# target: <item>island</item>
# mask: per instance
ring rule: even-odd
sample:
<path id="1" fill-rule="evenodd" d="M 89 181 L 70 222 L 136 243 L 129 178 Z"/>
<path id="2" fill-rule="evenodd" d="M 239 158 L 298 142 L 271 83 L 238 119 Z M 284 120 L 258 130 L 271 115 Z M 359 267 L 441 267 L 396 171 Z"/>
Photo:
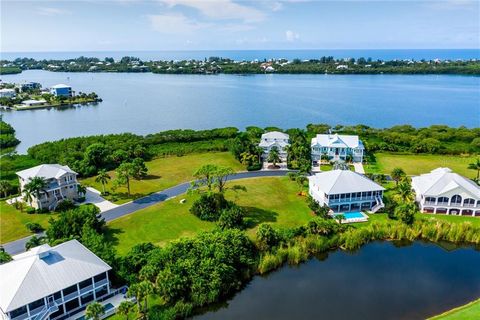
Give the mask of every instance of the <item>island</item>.
<path id="1" fill-rule="evenodd" d="M 211 57 L 200 60 L 155 60 L 143 61 L 137 57 L 126 56 L 117 60 L 107 57 L 102 60 L 98 58 L 81 56 L 75 59 L 57 60 L 37 60 L 30 58 L 18 58 L 12 61 L 0 60 L 0 73 L 15 73 L 25 70 L 44 70 L 58 72 L 149 72 L 163 74 L 253 74 L 273 73 L 286 74 L 451 74 L 480 75 L 480 63 L 477 59 L 461 60 L 442 60 L 438 59 L 426 60 L 407 59 L 403 60 L 386 60 L 367 58 L 358 58 L 338 59 L 331 56 L 325 56 L 314 59 L 303 60 L 299 59 L 288 60 L 280 58 L 248 61 L 217 57 Z"/>

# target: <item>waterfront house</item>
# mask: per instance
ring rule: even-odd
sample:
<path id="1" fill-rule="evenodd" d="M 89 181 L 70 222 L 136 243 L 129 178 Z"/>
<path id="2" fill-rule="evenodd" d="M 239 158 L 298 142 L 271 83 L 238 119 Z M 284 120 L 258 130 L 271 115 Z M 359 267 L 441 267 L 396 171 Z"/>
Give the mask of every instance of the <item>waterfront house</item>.
<path id="1" fill-rule="evenodd" d="M 27 107 L 42 106 L 46 104 L 46 100 L 40 99 L 42 100 L 38 100 L 31 99 L 27 100 L 22 101 L 22 106 L 20 107 Z"/>
<path id="2" fill-rule="evenodd" d="M 0 89 L 0 98 L 4 97 L 5 98 L 14 98 L 16 95 L 16 93 L 14 89 L 8 89 L 4 88 L 6 89 Z"/>
<path id="3" fill-rule="evenodd" d="M 72 97 L 73 95 L 72 87 L 64 84 L 58 84 L 51 87 L 50 88 L 50 93 L 55 96 L 60 97 L 58 96 L 68 97 Z"/>
<path id="4" fill-rule="evenodd" d="M 39 191 L 39 198 L 36 194 L 32 194 L 32 199 L 31 206 L 38 209 L 45 208 L 50 210 L 55 209 L 56 205 L 60 202 L 67 199 L 72 200 L 76 200 L 79 198 L 78 189 L 77 173 L 72 170 L 67 166 L 63 166 L 58 164 L 44 164 L 26 170 L 20 171 L 16 173 L 19 178 L 20 190 L 23 195 L 25 191 L 25 185 L 29 183 L 33 177 L 42 177 L 46 182 L 46 187 Z"/>
<path id="5" fill-rule="evenodd" d="M 318 173 L 309 177 L 309 193 L 321 206 L 326 205 L 334 212 L 351 212 L 366 211 L 375 212 L 384 207 L 383 200 L 383 193 L 385 189 L 365 176 L 349 170 L 333 170 Z"/>
<path id="6" fill-rule="evenodd" d="M 14 256 L 12 261 L 0 265 L 0 315 L 2 320 L 60 320 L 69 318 L 85 309 L 88 304 L 94 301 L 103 301 L 119 294 L 118 291 L 112 290 L 109 279 L 110 266 L 76 240 L 71 240 L 52 247 L 46 244 L 33 248 L 26 252 Z"/>
<path id="7" fill-rule="evenodd" d="M 289 135 L 281 132 L 276 131 L 272 131 L 264 134 L 262 134 L 260 142 L 259 147 L 263 149 L 262 157 L 264 161 L 268 158 L 269 153 L 272 148 L 275 147 L 278 149 L 280 158 L 285 162 L 287 158 L 287 148 L 290 144 L 289 143 Z"/>
<path id="8" fill-rule="evenodd" d="M 24 83 L 18 84 L 18 88 L 23 92 L 29 90 L 39 89 L 41 88 L 41 84 L 37 82 L 26 82 Z"/>
<path id="9" fill-rule="evenodd" d="M 346 161 L 349 156 L 353 162 L 362 162 L 364 153 L 364 145 L 357 135 L 319 134 L 318 134 L 315 138 L 312 138 L 311 145 L 311 151 L 312 161 L 314 165 L 318 165 L 323 155 L 329 160 L 338 161 Z"/>
<path id="10" fill-rule="evenodd" d="M 416 195 L 416 200 L 420 208 L 421 212 L 427 213 L 470 216 L 475 216 L 480 217 L 480 187 L 472 181 L 454 172 L 448 168 L 437 168 L 429 173 L 418 176 L 412 178 L 412 187 Z"/>

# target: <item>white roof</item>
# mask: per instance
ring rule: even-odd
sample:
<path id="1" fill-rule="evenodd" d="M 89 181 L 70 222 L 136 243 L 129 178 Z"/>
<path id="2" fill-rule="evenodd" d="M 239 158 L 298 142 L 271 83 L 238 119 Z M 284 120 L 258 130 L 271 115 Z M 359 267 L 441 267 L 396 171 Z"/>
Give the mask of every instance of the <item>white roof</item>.
<path id="1" fill-rule="evenodd" d="M 30 100 L 26 100 L 22 101 L 22 104 L 41 104 L 46 103 L 46 100 L 40 100 L 28 99 Z"/>
<path id="2" fill-rule="evenodd" d="M 358 136 L 354 135 L 349 135 L 327 134 L 319 134 L 314 138 L 312 138 L 311 147 L 318 144 L 323 147 L 328 147 L 351 148 L 359 148 L 357 147 L 363 148 L 363 143 L 360 141 Z"/>
<path id="3" fill-rule="evenodd" d="M 45 179 L 50 179 L 54 178 L 57 179 L 67 173 L 78 174 L 72 170 L 68 166 L 64 166 L 57 164 L 44 164 L 38 166 L 17 172 L 16 174 L 25 180 L 30 179 L 34 177 L 42 177 Z"/>
<path id="4" fill-rule="evenodd" d="M 470 180 L 456 173 L 452 172 L 452 170 L 448 168 L 437 168 L 429 173 L 418 176 L 412 178 L 412 185 L 416 191 L 426 196 L 438 196 L 455 189 L 460 188 L 480 200 L 480 187 Z"/>
<path id="5" fill-rule="evenodd" d="M 359 192 L 378 191 L 385 190 L 383 187 L 364 176 L 358 173 L 348 170 L 333 170 L 329 171 L 321 172 L 309 177 L 309 183 L 318 186 L 320 190 L 327 194 L 337 194 Z"/>
<path id="6" fill-rule="evenodd" d="M 59 84 L 51 86 L 51 88 L 57 89 L 58 88 L 71 88 L 71 86 L 64 84 Z"/>
<path id="7" fill-rule="evenodd" d="M 72 240 L 53 247 L 46 244 L 32 249 L 26 252 L 12 257 L 13 261 L 0 265 L 0 308 L 5 313 L 9 312 L 39 299 L 57 292 L 70 286 L 97 275 L 105 272 L 111 269 L 111 267 L 76 240 Z"/>
<path id="8" fill-rule="evenodd" d="M 3 88 L 5 89 L 0 89 L 0 92 L 4 93 L 8 93 L 6 92 L 11 93 L 16 91 L 13 89 Z"/>
<path id="9" fill-rule="evenodd" d="M 281 147 L 284 147 L 288 145 L 289 135 L 281 132 L 276 131 L 272 131 L 264 134 L 262 134 L 260 143 L 259 144 L 260 147 L 268 147 L 273 145 L 276 144 Z"/>

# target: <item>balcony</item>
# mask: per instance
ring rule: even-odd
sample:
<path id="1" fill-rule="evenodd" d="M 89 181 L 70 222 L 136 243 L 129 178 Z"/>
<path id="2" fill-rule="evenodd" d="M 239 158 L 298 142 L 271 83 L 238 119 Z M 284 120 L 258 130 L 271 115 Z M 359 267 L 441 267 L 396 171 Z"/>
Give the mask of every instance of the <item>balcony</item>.
<path id="1" fill-rule="evenodd" d="M 81 295 L 89 291 L 93 290 L 94 286 L 92 285 L 90 285 L 84 288 L 80 289 L 80 293 Z"/>
<path id="2" fill-rule="evenodd" d="M 25 313 L 23 314 L 11 319 L 12 320 L 23 320 L 28 318 L 28 313 Z"/>
<path id="3" fill-rule="evenodd" d="M 45 305 L 43 305 L 41 306 L 36 308 L 32 310 L 30 310 L 30 314 L 32 317 L 36 315 L 45 309 Z"/>
<path id="4" fill-rule="evenodd" d="M 64 295 L 64 300 L 65 302 L 72 299 L 76 297 L 78 297 L 78 292 L 76 291 L 67 295 Z"/>
<path id="5" fill-rule="evenodd" d="M 103 280 L 96 282 L 95 283 L 95 288 L 97 288 L 101 287 L 106 284 L 108 284 L 108 279 L 103 279 Z"/>

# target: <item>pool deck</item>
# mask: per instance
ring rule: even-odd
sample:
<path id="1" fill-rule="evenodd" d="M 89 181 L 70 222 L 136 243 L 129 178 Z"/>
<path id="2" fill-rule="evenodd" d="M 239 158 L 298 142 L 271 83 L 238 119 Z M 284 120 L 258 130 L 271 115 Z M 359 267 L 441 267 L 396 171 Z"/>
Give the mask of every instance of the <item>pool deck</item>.
<path id="1" fill-rule="evenodd" d="M 345 216 L 345 220 L 344 218 L 340 223 L 337 219 L 334 220 L 338 222 L 337 223 L 345 224 L 346 223 L 350 223 L 363 222 L 367 222 L 369 218 L 366 214 L 362 212 L 357 212 L 363 216 L 361 217 L 354 217 L 348 218 L 348 212 L 344 213 L 333 213 L 332 216 L 334 219 L 336 215 L 340 215 L 341 214 Z"/>
<path id="2" fill-rule="evenodd" d="M 102 315 L 101 319 L 107 318 L 108 317 L 116 313 L 116 311 L 121 302 L 122 302 L 126 300 L 129 300 L 124 297 L 126 295 L 119 293 L 108 299 L 104 301 L 100 302 L 103 306 L 110 304 L 114 305 L 112 306 L 114 307 L 106 311 L 104 315 Z M 66 319 L 66 320 L 70 320 L 85 319 L 85 315 L 86 309 L 82 311 Z"/>

